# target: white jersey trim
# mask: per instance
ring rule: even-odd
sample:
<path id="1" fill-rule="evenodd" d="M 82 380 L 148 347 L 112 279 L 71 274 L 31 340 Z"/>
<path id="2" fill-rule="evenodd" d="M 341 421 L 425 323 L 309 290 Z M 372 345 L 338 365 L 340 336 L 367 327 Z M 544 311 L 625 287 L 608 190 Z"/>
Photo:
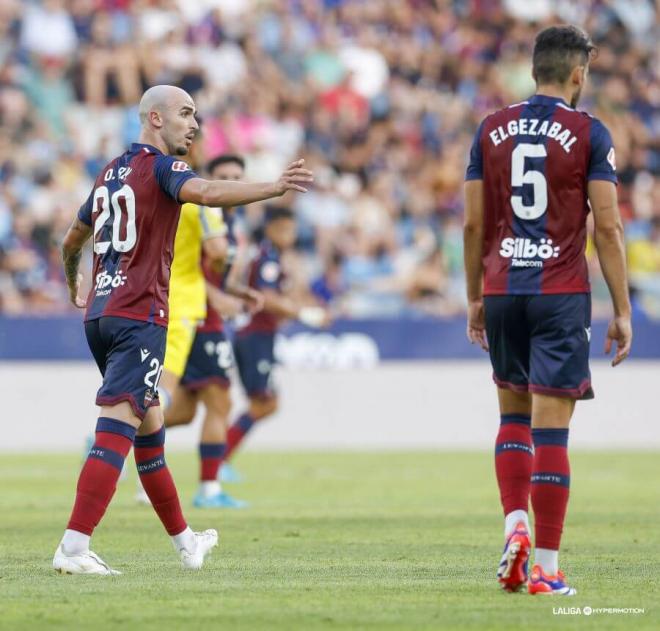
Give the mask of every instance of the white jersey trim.
<path id="1" fill-rule="evenodd" d="M 525 105 L 529 103 L 528 101 L 524 101 L 522 102 L 516 103 L 509 106 L 508 107 L 507 109 L 509 109 L 520 106 L 521 105 Z"/>

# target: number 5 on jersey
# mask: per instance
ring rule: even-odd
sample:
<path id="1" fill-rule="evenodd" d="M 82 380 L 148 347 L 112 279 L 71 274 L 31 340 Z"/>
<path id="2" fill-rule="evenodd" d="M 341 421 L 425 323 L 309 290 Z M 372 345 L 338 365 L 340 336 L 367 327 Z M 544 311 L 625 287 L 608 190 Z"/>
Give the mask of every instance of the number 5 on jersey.
<path id="1" fill-rule="evenodd" d="M 135 220 L 135 195 L 133 190 L 129 185 L 125 184 L 111 196 L 106 186 L 99 187 L 95 190 L 93 200 L 93 209 L 101 211 L 94 223 L 94 253 L 99 254 L 105 254 L 111 245 L 116 252 L 128 252 L 135 246 L 137 238 Z M 111 241 L 98 241 L 98 235 L 112 215 L 112 236 Z M 125 237 L 122 240 L 122 223 L 125 223 Z M 121 221 L 125 211 L 126 217 L 125 222 Z"/>
<path id="2" fill-rule="evenodd" d="M 540 144 L 523 143 L 516 146 L 512 153 L 511 176 L 511 186 L 519 188 L 526 184 L 531 184 L 533 188 L 533 204 L 525 205 L 521 194 L 512 194 L 510 200 L 514 214 L 521 219 L 526 220 L 538 219 L 546 212 L 548 203 L 546 178 L 541 171 L 530 169 L 525 172 L 525 158 L 544 158 L 548 155 L 545 146 Z"/>

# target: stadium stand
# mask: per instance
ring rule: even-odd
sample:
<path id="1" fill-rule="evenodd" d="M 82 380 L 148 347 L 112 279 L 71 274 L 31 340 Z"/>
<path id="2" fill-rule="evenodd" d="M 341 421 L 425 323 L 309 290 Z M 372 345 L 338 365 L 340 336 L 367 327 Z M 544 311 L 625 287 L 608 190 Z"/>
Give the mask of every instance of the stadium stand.
<path id="1" fill-rule="evenodd" d="M 299 217 L 298 280 L 345 317 L 462 314 L 464 307 L 462 268 L 462 183 L 468 148 L 478 122 L 487 112 L 531 94 L 530 49 L 536 32 L 551 22 L 582 23 L 601 46 L 582 107 L 602 119 L 612 133 L 617 151 L 620 202 L 629 242 L 629 261 L 637 311 L 660 318 L 660 154 L 658 141 L 660 74 L 656 51 L 658 17 L 651 1 L 585 0 L 581 3 L 540 1 L 422 0 L 380 2 L 329 0 L 142 0 L 5 0 L 0 7 L 0 313 L 13 315 L 70 311 L 57 243 L 89 190 L 92 175 L 138 133 L 136 102 L 145 86 L 172 82 L 191 92 L 196 100 L 204 127 L 202 158 L 229 151 L 246 155 L 250 179 L 269 179 L 293 156 L 303 155 L 318 174 L 315 190 L 292 201 Z M 607 310 L 607 291 L 591 250 L 595 317 Z M 244 221 L 248 229 L 258 229 L 264 207 L 257 205 L 246 210 Z"/>

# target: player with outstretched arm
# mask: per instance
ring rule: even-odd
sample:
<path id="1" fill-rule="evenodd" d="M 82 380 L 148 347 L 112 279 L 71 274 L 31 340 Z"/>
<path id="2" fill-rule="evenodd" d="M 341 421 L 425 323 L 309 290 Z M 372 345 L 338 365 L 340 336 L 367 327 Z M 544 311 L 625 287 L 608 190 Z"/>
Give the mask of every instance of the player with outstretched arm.
<path id="1" fill-rule="evenodd" d="M 240 251 L 246 249 L 236 230 L 236 208 L 223 207 L 222 215 L 226 229 L 227 251 L 223 268 L 218 271 L 208 257 L 204 257 L 203 266 L 206 282 L 206 318 L 198 327 L 181 381 L 174 392 L 171 405 L 164 414 L 166 427 L 189 424 L 194 419 L 198 403 L 205 407 L 199 447 L 200 465 L 200 485 L 192 504 L 199 508 L 241 508 L 247 504 L 230 496 L 221 486 L 220 464 L 225 453 L 228 419 L 231 407 L 230 387 L 230 369 L 234 363 L 231 343 L 225 330 L 225 319 L 233 318 L 245 312 L 258 312 L 263 306 L 263 295 L 258 291 L 240 282 L 240 266 L 235 263 L 242 258 Z M 207 166 L 206 171 L 213 179 L 228 180 L 243 180 L 245 164 L 241 155 L 223 154 L 212 159 Z"/>
<path id="2" fill-rule="evenodd" d="M 275 340 L 277 331 L 285 320 L 295 319 L 311 328 L 321 328 L 330 325 L 331 317 L 325 307 L 303 305 L 289 293 L 287 276 L 282 264 L 283 255 L 294 246 L 297 236 L 296 216 L 287 207 L 269 206 L 266 211 L 264 232 L 266 236 L 259 245 L 258 253 L 249 266 L 248 285 L 264 295 L 264 308 L 252 315 L 244 325 L 238 327 L 234 339 L 234 355 L 240 379 L 249 401 L 248 409 L 232 424 L 227 433 L 226 446 L 222 455 L 221 464 L 227 463 L 251 430 L 260 422 L 271 416 L 277 411 L 279 400 L 278 393 L 273 381 L 273 370 L 276 364 L 275 351 Z"/>
<path id="3" fill-rule="evenodd" d="M 187 155 L 198 129 L 194 100 L 182 89 L 163 85 L 148 89 L 139 103 L 141 129 L 140 140 L 102 169 L 90 194 L 63 240 L 64 267 L 71 300 L 78 308 L 86 307 L 85 330 L 88 343 L 104 379 L 95 401 L 101 407 L 94 444 L 80 473 L 75 501 L 69 523 L 53 558 L 53 569 L 64 574 L 118 574 L 89 549 L 90 538 L 112 498 L 123 463 L 132 445 L 141 481 L 185 568 L 200 568 L 205 556 L 217 543 L 217 531 L 192 532 L 183 516 L 175 486 L 165 462 L 163 416 L 158 404 L 158 381 L 162 370 L 168 319 L 168 284 L 175 235 L 181 204 L 188 202 L 208 206 L 238 205 L 280 196 L 289 190 L 305 192 L 304 184 L 313 181 L 311 172 L 303 168 L 302 160 L 291 164 L 277 182 L 256 184 L 240 182 L 204 180 L 176 157 Z M 79 296 L 81 277 L 79 269 L 83 245 L 93 235 L 93 284 L 87 300 Z"/>
<path id="4" fill-rule="evenodd" d="M 588 213 L 593 212 L 596 250 L 612 297 L 614 316 L 609 326 L 605 346 L 606 353 L 616 343 L 615 367 L 628 356 L 632 340 L 631 315 L 626 274 L 623 228 L 617 204 L 615 154 L 610 134 L 600 121 L 575 109 L 587 78 L 589 63 L 595 50 L 586 34 L 574 26 L 553 26 L 538 34 L 533 53 L 533 75 L 537 85 L 535 96 L 490 115 L 480 125 L 472 147 L 466 176 L 464 241 L 468 305 L 468 338 L 489 351 L 498 393 L 501 421 L 495 448 L 495 467 L 505 519 L 505 548 L 497 574 L 501 587 L 514 592 L 526 585 L 531 593 L 575 595 L 558 566 L 558 552 L 569 496 L 570 473 L 567 449 L 569 426 L 576 400 L 593 398 L 588 360 L 590 339 L 590 289 L 585 254 Z M 527 570 L 531 547 L 527 507 L 530 495 L 535 521 L 535 563 L 528 578 Z"/>

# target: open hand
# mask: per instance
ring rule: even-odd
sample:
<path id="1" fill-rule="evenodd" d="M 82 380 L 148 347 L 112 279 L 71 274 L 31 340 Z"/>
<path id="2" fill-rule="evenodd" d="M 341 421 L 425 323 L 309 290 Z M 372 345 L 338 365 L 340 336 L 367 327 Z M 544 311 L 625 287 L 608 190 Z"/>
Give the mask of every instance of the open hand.
<path id="1" fill-rule="evenodd" d="M 609 355 L 612 349 L 613 343 L 616 343 L 616 351 L 614 359 L 612 361 L 612 366 L 616 366 L 626 359 L 630 352 L 632 337 L 632 329 L 630 317 L 615 317 L 609 324 L 606 336 L 605 345 L 605 353 Z"/>
<path id="2" fill-rule="evenodd" d="M 485 352 L 489 350 L 485 329 L 485 316 L 483 300 L 473 301 L 468 303 L 467 337 L 472 344 L 478 343 Z"/>
<path id="3" fill-rule="evenodd" d="M 80 309 L 84 309 L 86 306 L 86 302 L 85 298 L 81 297 L 79 294 L 80 287 L 82 283 L 83 277 L 82 273 L 77 273 L 76 283 L 74 287 L 69 287 L 70 300 L 74 306 Z"/>
<path id="4" fill-rule="evenodd" d="M 302 184 L 313 182 L 313 174 L 310 170 L 303 168 L 304 163 L 304 159 L 299 159 L 288 166 L 281 176 L 276 185 L 279 195 L 283 195 L 286 191 L 291 190 L 302 192 L 307 192 L 307 190 Z"/>

